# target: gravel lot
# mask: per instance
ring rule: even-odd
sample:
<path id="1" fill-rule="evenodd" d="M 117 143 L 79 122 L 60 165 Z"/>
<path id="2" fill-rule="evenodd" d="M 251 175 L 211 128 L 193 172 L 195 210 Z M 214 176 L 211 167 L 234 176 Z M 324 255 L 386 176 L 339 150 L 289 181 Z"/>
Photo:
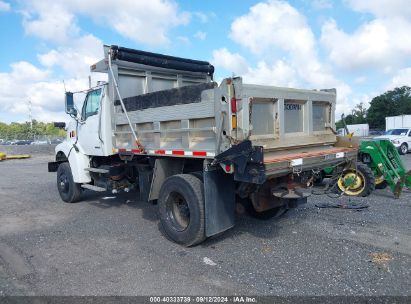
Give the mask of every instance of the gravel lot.
<path id="1" fill-rule="evenodd" d="M 282 218 L 265 221 L 253 219 L 246 214 L 239 215 L 234 228 L 194 248 L 183 248 L 165 239 L 159 231 L 156 206 L 134 200 L 135 194 L 120 195 L 116 197 L 86 193 L 83 203 L 65 204 L 60 200 L 55 183 L 55 173 L 47 173 L 47 161 L 54 159 L 49 150 L 36 152 L 31 159 L 0 161 L 0 295 L 228 295 L 239 294 L 262 295 L 411 295 L 411 194 L 408 190 L 397 201 L 388 190 L 376 190 L 369 198 L 352 200 L 367 202 L 371 207 L 362 211 L 315 208 L 315 203 L 333 200 L 326 196 L 311 196 L 305 206 L 288 212 Z M 409 169 L 411 166 L 411 153 L 403 157 Z M 347 201 L 346 197 L 338 199 Z"/>

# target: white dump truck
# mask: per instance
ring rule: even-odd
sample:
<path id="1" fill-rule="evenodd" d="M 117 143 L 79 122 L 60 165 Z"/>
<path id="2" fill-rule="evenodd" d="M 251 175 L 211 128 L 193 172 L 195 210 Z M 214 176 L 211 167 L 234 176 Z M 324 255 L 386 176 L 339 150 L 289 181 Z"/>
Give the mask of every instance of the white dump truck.
<path id="1" fill-rule="evenodd" d="M 186 246 L 198 244 L 208 237 L 222 232 L 234 226 L 237 202 L 250 204 L 255 214 L 273 216 L 306 201 L 311 185 L 324 167 L 336 166 L 345 171 L 356 159 L 357 149 L 350 144 L 343 144 L 338 141 L 334 130 L 336 90 L 305 90 L 249 84 L 244 83 L 241 77 L 225 78 L 219 85 L 213 81 L 214 67 L 207 62 L 187 59 L 140 51 L 116 46 L 104 46 L 104 59 L 91 66 L 91 72 L 108 73 L 108 81 L 88 90 L 82 107 L 77 109 L 73 101 L 73 93 L 66 92 L 66 112 L 72 118 L 67 127 L 67 139 L 56 147 L 56 160 L 48 165 L 49 172 L 57 172 L 57 187 L 63 201 L 70 203 L 80 200 L 82 191 L 87 190 L 103 192 L 135 191 L 141 201 L 148 201 L 158 205 L 160 221 L 164 232 L 169 239 Z"/>

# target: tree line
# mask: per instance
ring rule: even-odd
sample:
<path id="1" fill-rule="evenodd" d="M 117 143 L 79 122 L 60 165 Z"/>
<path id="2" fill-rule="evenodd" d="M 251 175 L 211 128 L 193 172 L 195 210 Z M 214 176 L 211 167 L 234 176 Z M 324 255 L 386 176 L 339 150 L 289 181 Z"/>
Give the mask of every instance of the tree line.
<path id="1" fill-rule="evenodd" d="M 54 123 L 49 123 L 39 122 L 33 119 L 32 125 L 32 129 L 30 122 L 19 123 L 13 122 L 9 124 L 4 123 L 0 121 L 0 139 L 8 140 L 21 139 L 32 139 L 40 136 L 57 137 L 65 137 L 66 131 L 63 129 L 58 128 L 54 126 Z"/>
<path id="2" fill-rule="evenodd" d="M 345 117 L 346 124 L 359 124 L 368 123 L 371 129 L 378 129 L 385 130 L 385 118 L 389 116 L 406 115 L 411 113 L 411 87 L 405 86 L 401 86 L 373 98 L 368 109 L 361 103 L 355 106 L 351 113 Z M 336 121 L 336 128 L 342 128 L 343 124 L 342 120 Z"/>

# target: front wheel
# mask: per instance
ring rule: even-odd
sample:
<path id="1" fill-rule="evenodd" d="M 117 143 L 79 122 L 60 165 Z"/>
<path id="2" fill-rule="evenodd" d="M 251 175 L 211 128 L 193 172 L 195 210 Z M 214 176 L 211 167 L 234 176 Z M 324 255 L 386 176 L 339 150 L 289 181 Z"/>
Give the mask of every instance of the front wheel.
<path id="1" fill-rule="evenodd" d="M 57 186 L 61 199 L 65 202 L 69 203 L 73 203 L 78 201 L 81 195 L 81 191 L 80 184 L 74 182 L 71 170 L 69 163 L 65 162 L 59 165 L 57 172 Z"/>
<path id="2" fill-rule="evenodd" d="M 375 190 L 375 179 L 371 169 L 365 164 L 361 163 L 357 163 L 356 168 L 351 168 L 344 170 L 337 182 L 338 191 L 350 196 L 358 196 L 365 197 L 371 194 L 372 191 Z"/>
<path id="3" fill-rule="evenodd" d="M 160 221 L 164 234 L 174 242 L 187 246 L 192 246 L 202 242 L 205 238 L 205 224 L 204 195 L 203 184 L 199 178 L 193 175 L 187 174 L 178 174 L 170 177 L 166 179 L 160 190 L 158 202 Z"/>
<path id="4" fill-rule="evenodd" d="M 401 145 L 399 149 L 399 153 L 402 155 L 403 155 L 407 154 L 408 150 L 408 145 L 405 143 L 401 144 Z"/>

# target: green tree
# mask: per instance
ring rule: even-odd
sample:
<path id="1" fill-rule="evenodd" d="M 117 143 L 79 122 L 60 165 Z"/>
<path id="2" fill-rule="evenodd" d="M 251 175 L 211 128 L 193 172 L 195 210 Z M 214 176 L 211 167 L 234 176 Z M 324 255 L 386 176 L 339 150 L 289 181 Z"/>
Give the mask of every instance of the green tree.
<path id="1" fill-rule="evenodd" d="M 67 132 L 63 129 L 56 128 L 53 123 L 38 122 L 35 120 L 33 120 L 33 126 L 32 130 L 30 122 L 19 123 L 13 122 L 9 124 L 4 123 L 0 122 L 0 138 L 3 139 L 13 140 L 16 139 L 32 139 L 37 136 L 60 137 L 64 137 Z"/>
<path id="2" fill-rule="evenodd" d="M 403 86 L 386 92 L 378 96 L 374 97 L 370 103 L 370 106 L 367 112 L 367 120 L 371 128 L 381 129 L 385 129 L 385 117 L 390 116 L 402 115 L 411 114 L 411 87 Z"/>
<path id="3" fill-rule="evenodd" d="M 362 102 L 361 103 L 356 105 L 354 109 L 352 111 L 353 120 L 353 124 L 360 124 L 367 123 L 367 119 L 366 118 L 367 114 L 367 110 Z"/>
<path id="4" fill-rule="evenodd" d="M 347 125 L 356 124 L 363 124 L 367 123 L 367 110 L 364 105 L 365 104 L 361 103 L 356 105 L 352 111 L 352 113 L 345 116 L 345 121 Z M 337 129 L 345 127 L 344 126 L 342 120 L 340 120 L 336 122 L 336 127 Z"/>

